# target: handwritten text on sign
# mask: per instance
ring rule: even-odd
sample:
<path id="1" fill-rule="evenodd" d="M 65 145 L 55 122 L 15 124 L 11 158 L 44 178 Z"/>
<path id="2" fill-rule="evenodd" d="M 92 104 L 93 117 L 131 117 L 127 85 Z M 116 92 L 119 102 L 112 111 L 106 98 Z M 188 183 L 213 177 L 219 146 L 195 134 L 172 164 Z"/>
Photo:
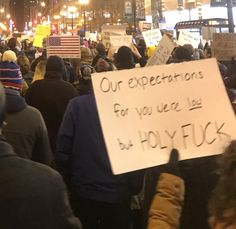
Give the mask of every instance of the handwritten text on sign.
<path id="1" fill-rule="evenodd" d="M 198 46 L 200 42 L 200 35 L 196 34 L 197 33 L 190 32 L 186 30 L 180 30 L 179 36 L 178 38 L 178 42 L 177 42 L 179 45 L 190 44 L 195 48 L 198 48 Z"/>
<path id="2" fill-rule="evenodd" d="M 119 49 L 119 47 L 124 46 L 129 46 L 132 42 L 132 36 L 128 35 L 125 35 L 121 36 L 110 36 L 110 40 L 112 45 L 115 49 Z"/>
<path id="3" fill-rule="evenodd" d="M 158 65 L 165 64 L 167 64 L 166 63 L 171 55 L 171 54 L 175 47 L 175 44 L 171 41 L 167 35 L 164 35 L 158 45 L 156 49 L 154 54 L 149 58 L 146 66 Z"/>
<path id="4" fill-rule="evenodd" d="M 213 36 L 212 55 L 218 59 L 218 60 L 225 61 L 231 61 L 234 56 L 235 58 L 236 54 L 236 34 L 232 33 L 214 33 Z"/>
<path id="5" fill-rule="evenodd" d="M 152 46 L 156 46 L 158 44 L 162 37 L 162 35 L 159 29 L 155 29 L 153 30 L 143 31 L 142 34 L 144 38 L 145 42 L 147 46 L 148 47 Z"/>
<path id="6" fill-rule="evenodd" d="M 231 138 L 236 138 L 236 131 L 235 118 L 223 84 L 219 72 L 215 59 L 204 60 L 184 63 L 149 67 L 98 74 L 93 75 L 92 79 L 101 123 L 113 171 L 116 174 L 162 164 L 168 161 L 170 151 L 173 147 L 180 150 L 181 159 L 186 159 L 221 153 L 223 148 Z M 220 99 L 215 100 L 215 95 Z"/>

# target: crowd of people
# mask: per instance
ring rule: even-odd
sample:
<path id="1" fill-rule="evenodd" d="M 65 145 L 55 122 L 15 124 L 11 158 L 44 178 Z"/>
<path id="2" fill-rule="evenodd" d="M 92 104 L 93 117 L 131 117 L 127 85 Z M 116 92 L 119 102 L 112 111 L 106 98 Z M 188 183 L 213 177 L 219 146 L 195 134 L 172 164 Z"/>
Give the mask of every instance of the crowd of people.
<path id="1" fill-rule="evenodd" d="M 0 153 L 0 228 L 9 229 L 65 229 L 69 228 L 98 229 L 175 229 L 179 228 L 188 229 L 229 229 L 236 228 L 236 187 L 234 183 L 236 176 L 236 142 L 233 140 L 222 155 L 212 156 L 182 161 L 178 161 L 178 150 L 173 149 L 170 154 L 170 161 L 164 165 L 114 176 L 109 161 L 101 127 L 91 81 L 91 75 L 96 72 L 102 74 L 108 71 L 117 71 L 145 66 L 149 58 L 144 40 L 140 40 L 137 45 L 125 46 L 120 47 L 112 57 L 109 52 L 101 42 L 90 42 L 88 48 L 81 44 L 81 59 L 63 59 L 59 56 L 46 57 L 46 49 L 38 50 L 36 57 L 28 56 L 29 50 L 21 50 L 15 38 L 11 38 L 1 49 L 2 53 L 0 65 L 0 122 L 1 126 Z M 175 48 L 167 64 L 201 59 L 210 57 L 210 49 L 208 45 L 194 49 L 190 43 Z M 234 60 L 227 65 L 219 62 L 219 69 L 221 74 L 233 108 L 236 112 L 236 73 Z"/>

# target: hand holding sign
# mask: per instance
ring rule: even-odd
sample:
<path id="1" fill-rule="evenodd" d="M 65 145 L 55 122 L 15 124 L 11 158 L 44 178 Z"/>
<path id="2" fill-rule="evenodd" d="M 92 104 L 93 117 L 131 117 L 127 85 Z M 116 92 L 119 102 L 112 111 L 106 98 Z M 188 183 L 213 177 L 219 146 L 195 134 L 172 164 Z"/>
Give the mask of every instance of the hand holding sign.
<path id="1" fill-rule="evenodd" d="M 131 42 L 130 46 L 132 53 L 139 59 L 142 57 L 139 52 L 135 45 L 132 43 Z"/>

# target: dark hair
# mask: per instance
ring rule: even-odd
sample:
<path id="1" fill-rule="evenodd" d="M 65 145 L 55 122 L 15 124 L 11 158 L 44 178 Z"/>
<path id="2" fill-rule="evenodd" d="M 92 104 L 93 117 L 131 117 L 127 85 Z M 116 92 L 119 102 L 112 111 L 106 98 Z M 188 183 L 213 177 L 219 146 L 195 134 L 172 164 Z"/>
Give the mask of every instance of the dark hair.
<path id="1" fill-rule="evenodd" d="M 117 68 L 117 69 L 121 70 L 122 69 L 131 69 L 135 67 L 134 57 L 133 56 L 132 52 L 130 48 L 126 46 L 121 46 L 118 50 L 118 51 L 114 57 L 115 57 L 115 64 Z"/>
<path id="2" fill-rule="evenodd" d="M 21 72 L 23 75 L 28 73 L 30 70 L 30 63 L 28 57 L 25 55 L 19 55 L 17 58 L 17 63 L 20 67 Z"/>
<path id="3" fill-rule="evenodd" d="M 236 140 L 233 140 L 222 155 L 219 161 L 219 179 L 214 191 L 211 199 L 209 203 L 209 210 L 210 214 L 220 220 L 224 219 L 224 213 L 230 209 L 234 209 L 235 213 L 236 211 L 236 157 Z"/>
<path id="4" fill-rule="evenodd" d="M 17 43 L 17 39 L 13 37 L 8 40 L 8 45 L 10 49 L 14 49 L 15 48 Z"/>

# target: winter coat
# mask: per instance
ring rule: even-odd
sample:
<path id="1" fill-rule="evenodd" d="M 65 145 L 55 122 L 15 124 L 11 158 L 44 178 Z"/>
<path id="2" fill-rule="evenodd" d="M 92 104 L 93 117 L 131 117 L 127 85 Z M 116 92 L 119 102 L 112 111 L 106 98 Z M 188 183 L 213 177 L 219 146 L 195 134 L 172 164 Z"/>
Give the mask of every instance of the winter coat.
<path id="1" fill-rule="evenodd" d="M 108 157 L 101 127 L 98 115 L 95 99 L 93 94 L 87 94 L 89 95 L 79 96 L 71 100 L 66 111 L 58 134 L 56 156 L 57 167 L 63 176 L 71 191 L 72 192 L 79 197 L 107 203 L 125 203 L 129 202 L 131 195 L 140 191 L 142 183 L 142 176 L 137 172 L 129 173 L 122 175 L 113 175 Z"/>
<path id="2" fill-rule="evenodd" d="M 36 81 L 29 88 L 26 93 L 25 98 L 28 104 L 37 108 L 41 112 L 46 124 L 48 131 L 51 147 L 54 153 L 55 151 L 55 146 L 56 138 L 58 131 L 60 125 L 67 105 L 70 99 L 76 96 L 78 91 L 74 88 L 71 84 L 60 79 L 54 78 L 48 78 L 45 76 L 46 78 L 42 80 Z"/>
<path id="3" fill-rule="evenodd" d="M 1 139 L 0 142 L 0 166 L 1 170 L 0 177 L 0 182 L 1 186 L 0 191 L 0 228 L 5 229 L 82 229 L 81 225 L 78 219 L 74 216 L 70 207 L 65 186 L 61 176 L 55 171 L 47 166 L 28 160 L 26 160 L 17 156 L 10 145 Z"/>
<path id="4" fill-rule="evenodd" d="M 184 199 L 184 181 L 179 177 L 167 173 L 163 173 L 160 177 L 157 184 L 156 188 L 156 192 L 153 199 L 149 212 L 148 229 L 175 229 L 179 228 L 179 223 L 181 212 L 182 207 Z"/>
<path id="5" fill-rule="evenodd" d="M 6 89 L 6 125 L 3 126 L 3 133 L 6 138 L 7 142 L 12 145 L 15 151 L 21 157 L 33 160 L 44 164 L 51 165 L 53 164 L 53 157 L 49 142 L 47 130 L 44 121 L 40 112 L 36 109 L 26 104 L 24 99 L 16 91 L 12 90 Z"/>

